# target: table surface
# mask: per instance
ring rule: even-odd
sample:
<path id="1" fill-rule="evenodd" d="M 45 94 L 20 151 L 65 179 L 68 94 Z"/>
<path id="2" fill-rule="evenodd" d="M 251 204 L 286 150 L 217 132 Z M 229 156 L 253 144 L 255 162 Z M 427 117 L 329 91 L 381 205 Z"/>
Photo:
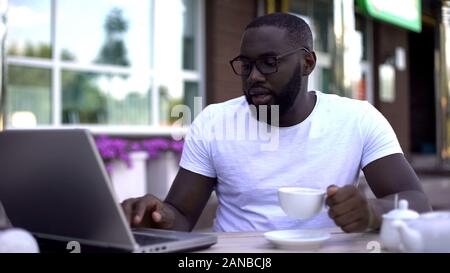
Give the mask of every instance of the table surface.
<path id="1" fill-rule="evenodd" d="M 196 252 L 200 253 L 261 253 L 268 252 L 272 253 L 283 252 L 315 252 L 338 253 L 363 253 L 384 252 L 380 245 L 380 241 L 379 234 L 374 232 L 358 233 L 346 233 L 339 229 L 335 228 L 331 229 L 321 229 L 330 233 L 330 238 L 324 242 L 319 248 L 315 247 L 305 247 L 293 249 L 278 248 L 265 238 L 264 232 L 224 232 L 210 233 L 218 236 L 218 243 L 208 248 Z"/>

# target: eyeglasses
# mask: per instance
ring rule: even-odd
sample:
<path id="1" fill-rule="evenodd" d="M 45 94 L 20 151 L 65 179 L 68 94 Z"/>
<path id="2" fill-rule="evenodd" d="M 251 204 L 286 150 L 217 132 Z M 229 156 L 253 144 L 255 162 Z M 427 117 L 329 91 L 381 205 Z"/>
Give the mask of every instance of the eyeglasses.
<path id="1" fill-rule="evenodd" d="M 311 51 L 305 47 L 301 47 L 276 56 L 266 56 L 253 60 L 240 56 L 238 56 L 229 62 L 235 74 L 239 76 L 248 76 L 250 75 L 254 65 L 255 65 L 259 72 L 265 75 L 269 75 L 278 71 L 278 67 L 279 61 L 282 58 L 295 53 L 301 50 L 303 50 L 308 53 L 311 53 Z"/>

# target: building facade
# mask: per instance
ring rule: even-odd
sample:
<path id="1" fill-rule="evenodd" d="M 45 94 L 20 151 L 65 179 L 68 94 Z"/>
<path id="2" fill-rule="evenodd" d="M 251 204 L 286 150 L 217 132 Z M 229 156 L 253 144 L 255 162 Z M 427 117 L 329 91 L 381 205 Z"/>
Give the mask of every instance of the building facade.
<path id="1" fill-rule="evenodd" d="M 227 71 L 226 57 L 231 58 L 237 55 L 240 39 L 236 29 L 243 29 L 246 24 L 243 19 L 250 21 L 252 17 L 273 12 L 290 12 L 306 20 L 312 26 L 318 63 L 310 79 L 310 88 L 358 99 L 368 100 L 388 119 L 395 131 L 407 158 L 419 168 L 446 170 L 450 154 L 450 132 L 449 127 L 447 79 L 448 69 L 443 61 L 446 47 L 445 35 L 448 25 L 442 19 L 441 13 L 446 11 L 441 1 L 371 1 L 336 0 L 332 1 L 292 0 L 262 0 L 260 1 L 210 1 L 206 2 L 208 20 L 206 40 L 208 52 L 207 79 L 207 94 L 209 103 L 220 101 L 240 95 L 240 81 Z M 379 5 L 392 14 L 370 14 L 367 10 L 369 5 Z M 411 19 L 411 22 L 405 22 L 395 16 L 404 16 Z M 220 58 L 215 52 L 222 52 Z"/>
<path id="2" fill-rule="evenodd" d="M 392 125 L 407 157 L 412 161 L 419 157 L 431 158 L 433 167 L 445 169 L 450 156 L 450 124 L 448 72 L 450 68 L 449 53 L 450 43 L 447 1 L 416 0 L 386 1 L 322 0 L 174 0 L 169 1 L 151 0 L 119 1 L 115 0 L 79 1 L 57 0 L 9 0 L 8 23 L 8 34 L 5 46 L 8 74 L 4 121 L 5 127 L 86 127 L 95 132 L 131 136 L 169 135 L 174 132 L 186 132 L 183 126 L 173 126 L 180 117 L 172 112 L 173 106 L 180 104 L 188 105 L 191 109 L 242 95 L 240 79 L 232 73 L 228 61 L 238 55 L 242 30 L 254 17 L 273 12 L 290 12 L 306 20 L 312 27 L 318 63 L 311 77 L 309 88 L 369 101 L 384 114 Z M 389 16 L 370 13 L 371 4 L 388 11 Z M 414 21 L 412 25 L 401 20 L 392 20 L 396 12 Z M 189 121 L 199 112 L 194 110 Z M 200 101 L 196 105 L 195 97 L 201 97 Z"/>

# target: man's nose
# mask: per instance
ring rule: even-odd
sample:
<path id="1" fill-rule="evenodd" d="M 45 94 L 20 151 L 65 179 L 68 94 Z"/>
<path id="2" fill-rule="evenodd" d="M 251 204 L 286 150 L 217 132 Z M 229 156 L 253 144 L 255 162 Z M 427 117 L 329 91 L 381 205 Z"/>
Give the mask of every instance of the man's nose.
<path id="1" fill-rule="evenodd" d="M 252 83 L 258 82 L 262 82 L 266 80 L 266 78 L 264 74 L 262 74 L 256 66 L 257 65 L 253 65 L 251 71 L 250 70 L 250 75 L 248 77 L 248 81 L 250 81 Z"/>

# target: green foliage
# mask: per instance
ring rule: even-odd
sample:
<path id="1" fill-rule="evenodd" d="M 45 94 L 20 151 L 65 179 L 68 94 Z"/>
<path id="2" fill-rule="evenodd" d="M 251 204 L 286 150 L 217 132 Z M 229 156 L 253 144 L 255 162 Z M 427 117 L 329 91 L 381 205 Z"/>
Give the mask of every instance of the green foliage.
<path id="1" fill-rule="evenodd" d="M 63 90 L 63 122 L 66 123 L 78 122 L 83 123 L 103 123 L 106 116 L 105 112 L 106 98 L 101 93 L 100 89 L 96 86 L 95 81 L 97 77 L 94 73 L 84 73 L 68 71 L 65 71 L 62 76 Z M 77 116 L 77 120 L 71 120 L 71 116 Z"/>
<path id="2" fill-rule="evenodd" d="M 24 86 L 29 86 L 50 87 L 50 70 L 48 69 L 27 67 L 14 65 L 9 65 L 7 74 L 8 76 L 8 83 L 15 85 Z"/>
<path id="3" fill-rule="evenodd" d="M 39 44 L 33 44 L 29 41 L 27 41 L 23 50 L 20 50 L 19 46 L 18 45 L 14 43 L 10 44 L 8 48 L 7 49 L 7 55 L 14 56 L 24 56 L 37 58 L 41 58 L 50 59 L 52 56 L 52 49 L 50 45 L 41 43 Z"/>
<path id="4" fill-rule="evenodd" d="M 125 44 L 123 40 L 123 35 L 127 32 L 128 28 L 128 22 L 123 18 L 122 11 L 117 8 L 113 8 L 106 19 L 104 27 L 106 33 L 106 37 L 105 41 L 95 62 L 99 64 L 107 64 L 125 66 L 129 66 L 130 64 L 127 55 L 127 50 Z"/>

